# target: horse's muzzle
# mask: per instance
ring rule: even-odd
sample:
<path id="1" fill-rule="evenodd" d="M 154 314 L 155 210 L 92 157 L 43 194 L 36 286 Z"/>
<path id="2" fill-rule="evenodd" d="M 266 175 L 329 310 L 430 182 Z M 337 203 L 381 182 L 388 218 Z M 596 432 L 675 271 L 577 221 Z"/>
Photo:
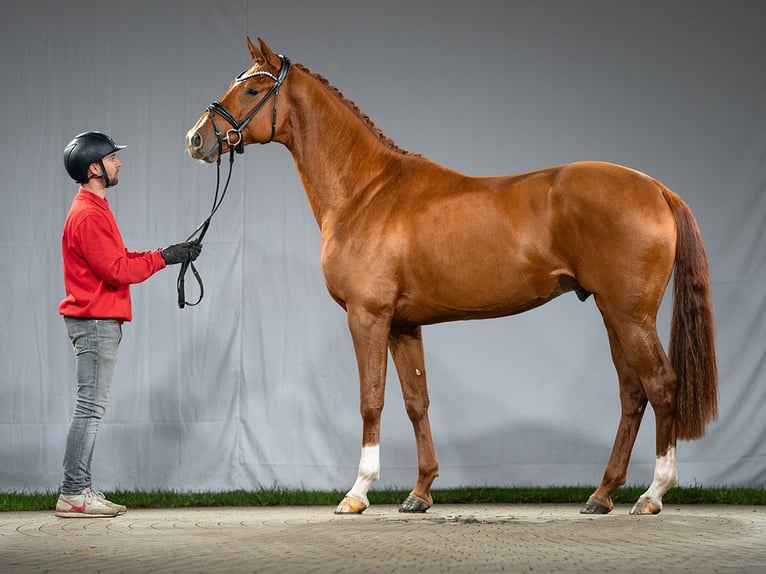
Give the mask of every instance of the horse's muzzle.
<path id="1" fill-rule="evenodd" d="M 211 164 L 217 157 L 217 142 L 213 142 L 213 145 L 205 146 L 205 139 L 199 130 L 193 128 L 186 134 L 186 145 L 188 154 L 194 159 L 201 160 Z"/>

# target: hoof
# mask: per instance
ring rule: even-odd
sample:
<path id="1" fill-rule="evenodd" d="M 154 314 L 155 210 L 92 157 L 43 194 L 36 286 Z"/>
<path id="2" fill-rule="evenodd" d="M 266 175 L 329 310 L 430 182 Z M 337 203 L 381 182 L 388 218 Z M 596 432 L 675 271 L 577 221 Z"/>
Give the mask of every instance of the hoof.
<path id="1" fill-rule="evenodd" d="M 581 507 L 580 514 L 608 514 L 612 510 L 613 506 L 610 500 L 608 505 L 596 500 L 590 497 L 582 508 Z"/>
<path id="2" fill-rule="evenodd" d="M 647 498 L 641 497 L 634 505 L 629 514 L 636 515 L 655 515 L 660 513 L 662 509 L 661 502 L 659 505 Z"/>
<path id="3" fill-rule="evenodd" d="M 401 505 L 399 508 L 399 512 L 404 513 L 423 513 L 431 507 L 431 504 L 420 498 L 410 494 Z"/>
<path id="4" fill-rule="evenodd" d="M 333 514 L 360 514 L 368 508 L 369 504 L 355 498 L 348 496 L 346 496 L 339 504 Z"/>

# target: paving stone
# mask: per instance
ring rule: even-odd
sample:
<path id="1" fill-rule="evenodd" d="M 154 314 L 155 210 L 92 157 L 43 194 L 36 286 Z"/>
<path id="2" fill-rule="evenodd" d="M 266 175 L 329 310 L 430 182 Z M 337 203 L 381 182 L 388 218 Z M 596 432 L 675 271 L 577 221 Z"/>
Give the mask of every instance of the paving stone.
<path id="1" fill-rule="evenodd" d="M 0 572 L 16 573 L 101 572 L 115 574 L 223 572 L 240 573 L 371 573 L 573 572 L 594 573 L 766 573 L 766 507 L 723 506 L 667 506 L 659 516 L 629 516 L 629 506 L 617 507 L 606 516 L 580 516 L 577 505 L 437 505 L 424 514 L 399 514 L 396 506 L 372 506 L 363 515 L 335 516 L 332 507 L 280 507 L 129 510 L 127 514 L 116 518 L 59 519 L 50 512 L 0 512 Z"/>

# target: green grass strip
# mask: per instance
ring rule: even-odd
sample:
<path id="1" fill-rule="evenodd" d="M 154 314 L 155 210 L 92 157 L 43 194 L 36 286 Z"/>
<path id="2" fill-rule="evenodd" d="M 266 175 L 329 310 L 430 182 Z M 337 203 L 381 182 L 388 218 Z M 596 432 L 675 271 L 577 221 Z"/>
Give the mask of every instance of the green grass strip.
<path id="1" fill-rule="evenodd" d="M 335 506 L 343 497 L 345 492 L 337 491 L 322 492 L 273 488 L 247 491 L 212 492 L 140 491 L 112 491 L 104 493 L 109 499 L 132 508 L 240 507 L 245 506 L 313 506 L 322 505 Z M 436 504 L 505 504 L 584 503 L 596 487 L 502 488 L 486 488 L 466 487 L 431 491 Z M 705 488 L 695 487 L 674 487 L 663 497 L 664 504 L 686 504 L 766 505 L 766 488 Z M 0 492 L 0 511 L 42 511 L 54 509 L 57 496 L 55 492 L 34 493 Z M 409 492 L 401 490 L 374 490 L 368 493 L 371 504 L 400 504 Z M 623 487 L 614 492 L 613 501 L 617 504 L 631 504 L 645 491 L 647 487 Z"/>

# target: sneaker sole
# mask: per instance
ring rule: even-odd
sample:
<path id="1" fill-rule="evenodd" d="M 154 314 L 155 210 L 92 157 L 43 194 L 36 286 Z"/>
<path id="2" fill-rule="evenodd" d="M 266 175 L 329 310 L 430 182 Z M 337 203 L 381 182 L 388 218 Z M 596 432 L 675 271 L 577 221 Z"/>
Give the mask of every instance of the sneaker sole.
<path id="1" fill-rule="evenodd" d="M 58 511 L 53 514 L 57 517 L 66 518 L 112 518 L 118 516 L 118 513 L 110 514 L 93 514 L 74 512 Z"/>

